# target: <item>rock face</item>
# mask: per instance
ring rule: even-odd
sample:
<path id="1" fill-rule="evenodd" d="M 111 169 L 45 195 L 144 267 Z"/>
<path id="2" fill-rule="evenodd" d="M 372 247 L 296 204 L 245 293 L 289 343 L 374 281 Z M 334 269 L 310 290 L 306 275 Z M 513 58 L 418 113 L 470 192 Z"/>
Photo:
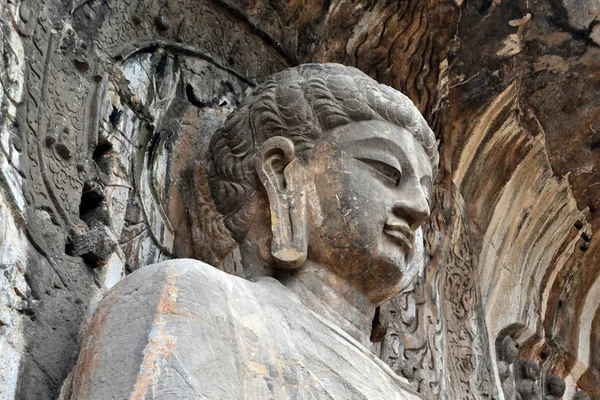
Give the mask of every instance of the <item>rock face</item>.
<path id="1" fill-rule="evenodd" d="M 0 261 L 0 398 L 39 399 L 56 398 L 78 355 L 86 323 L 106 291 L 131 272 L 149 264 L 177 257 L 198 258 L 241 276 L 239 253 L 226 254 L 231 242 L 208 248 L 216 231 L 199 229 L 212 211 L 205 201 L 211 190 L 201 178 L 205 172 L 190 164 L 250 88 L 270 74 L 304 62 L 338 62 L 355 67 L 406 94 L 417 106 L 438 137 L 441 159 L 431 218 L 423 232 L 427 265 L 408 291 L 380 307 L 374 322 L 372 349 L 401 376 L 409 380 L 425 398 L 489 398 L 501 392 L 505 381 L 517 382 L 515 363 L 505 366 L 495 350 L 508 336 L 518 344 L 521 360 L 533 360 L 541 369 L 535 388 L 546 397 L 546 375 L 564 379 L 564 398 L 600 397 L 600 245 L 594 233 L 599 228 L 600 98 L 598 6 L 596 1 L 363 1 L 183 0 L 164 2 L 128 0 L 56 1 L 0 0 L 0 185 L 1 241 Z"/>

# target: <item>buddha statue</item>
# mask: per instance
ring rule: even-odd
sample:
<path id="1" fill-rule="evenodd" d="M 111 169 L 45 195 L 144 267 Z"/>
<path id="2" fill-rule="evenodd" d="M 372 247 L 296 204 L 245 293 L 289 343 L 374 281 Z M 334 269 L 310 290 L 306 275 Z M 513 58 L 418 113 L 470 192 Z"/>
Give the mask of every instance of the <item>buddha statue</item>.
<path id="1" fill-rule="evenodd" d="M 523 400 L 541 400 L 542 398 L 537 382 L 540 375 L 540 366 L 533 360 L 519 360 L 519 373 L 516 379 L 516 389 Z"/>
<path id="2" fill-rule="evenodd" d="M 519 360 L 519 355 L 520 351 L 518 342 L 510 335 L 506 335 L 500 340 L 496 341 L 497 366 L 502 390 L 503 391 L 505 400 L 521 400 L 521 396 L 517 391 L 515 387 L 515 381 L 513 371 L 515 365 Z"/>
<path id="3" fill-rule="evenodd" d="M 548 375 L 545 380 L 546 390 L 546 394 L 543 400 L 558 400 L 562 399 L 566 389 L 566 385 L 563 379 L 558 376 Z"/>
<path id="4" fill-rule="evenodd" d="M 419 399 L 419 394 L 368 349 L 375 308 L 407 287 L 419 271 L 415 258 L 420 226 L 429 216 L 429 201 L 438 161 L 435 136 L 411 101 L 396 90 L 380 84 L 356 69 L 335 64 L 306 64 L 277 73 L 258 86 L 231 115 L 211 139 L 206 161 L 211 197 L 222 218 L 214 225 L 225 227 L 235 239 L 244 270 L 254 271 L 250 280 L 228 274 L 198 260 L 176 259 L 141 268 L 118 283 L 102 301 L 88 325 L 70 388 L 71 399 Z"/>

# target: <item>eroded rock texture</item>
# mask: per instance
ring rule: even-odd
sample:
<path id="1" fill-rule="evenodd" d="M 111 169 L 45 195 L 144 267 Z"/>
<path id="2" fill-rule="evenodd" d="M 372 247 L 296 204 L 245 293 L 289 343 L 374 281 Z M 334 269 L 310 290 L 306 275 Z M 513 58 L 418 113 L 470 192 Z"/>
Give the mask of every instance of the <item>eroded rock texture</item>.
<path id="1" fill-rule="evenodd" d="M 600 97 L 600 27 L 597 1 L 444 1 L 189 0 L 167 1 L 129 0 L 0 0 L 0 156 L 2 236 L 0 251 L 0 398 L 56 398 L 77 357 L 83 328 L 101 296 L 127 273 L 151 263 L 180 256 L 199 258 L 242 276 L 235 252 L 227 257 L 228 242 L 206 247 L 209 240 L 196 228 L 212 210 L 204 203 L 207 187 L 191 166 L 195 155 L 249 89 L 266 75 L 303 62 L 338 62 L 358 67 L 381 82 L 399 89 L 413 100 L 437 134 L 442 155 L 435 209 L 424 239 L 431 260 L 410 292 L 381 307 L 375 349 L 395 371 L 409 379 L 426 398 L 490 398 L 501 395 L 504 374 L 517 386 L 514 363 L 504 370 L 494 346 L 509 336 L 519 344 L 519 358 L 539 364 L 541 377 L 555 376 L 565 380 L 564 399 L 600 396 L 600 245 L 594 234 L 600 227 Z M 531 381 L 544 396 L 547 385 L 542 378 Z"/>

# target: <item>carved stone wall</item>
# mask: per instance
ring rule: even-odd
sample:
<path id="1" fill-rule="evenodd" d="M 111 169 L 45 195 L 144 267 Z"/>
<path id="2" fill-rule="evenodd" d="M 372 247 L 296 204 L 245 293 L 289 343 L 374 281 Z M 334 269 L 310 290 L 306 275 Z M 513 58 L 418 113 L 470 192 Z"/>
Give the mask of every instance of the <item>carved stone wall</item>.
<path id="1" fill-rule="evenodd" d="M 193 257 L 219 263 L 218 249 L 206 250 L 205 238 L 193 227 L 203 220 L 202 185 L 190 162 L 250 87 L 267 75 L 302 62 L 339 62 L 357 67 L 408 95 L 421 110 L 439 138 L 442 160 L 434 211 L 424 234 L 427 264 L 411 290 L 381 307 L 380 318 L 387 331 L 376 349 L 397 372 L 412 381 L 425 398 L 501 398 L 502 390 L 494 344 L 509 333 L 519 344 L 521 359 L 536 361 L 544 375 L 564 378 L 567 399 L 580 389 L 600 398 L 600 341 L 600 245 L 593 233 L 600 227 L 599 145 L 600 33 L 597 3 L 590 1 L 407 1 L 139 0 L 0 0 L 0 229 L 0 398 L 56 398 L 77 357 L 82 329 L 103 294 L 126 274 L 147 264 L 174 257 Z M 234 253 L 219 267 L 242 275 Z M 543 391 L 545 380 L 535 383 Z"/>

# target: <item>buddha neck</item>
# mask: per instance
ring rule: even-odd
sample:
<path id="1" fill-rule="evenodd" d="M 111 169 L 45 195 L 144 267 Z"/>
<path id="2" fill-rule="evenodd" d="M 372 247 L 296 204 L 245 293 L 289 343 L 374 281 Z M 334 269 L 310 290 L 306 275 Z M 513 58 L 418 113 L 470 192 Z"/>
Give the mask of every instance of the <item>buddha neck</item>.
<path id="1" fill-rule="evenodd" d="M 321 265 L 308 261 L 299 270 L 291 271 L 282 271 L 277 278 L 285 286 L 299 298 L 307 308 L 339 327 L 356 340 L 368 347 L 370 340 L 372 322 L 376 307 L 374 303 L 370 302 L 364 294 L 344 280 L 338 275 Z"/>

